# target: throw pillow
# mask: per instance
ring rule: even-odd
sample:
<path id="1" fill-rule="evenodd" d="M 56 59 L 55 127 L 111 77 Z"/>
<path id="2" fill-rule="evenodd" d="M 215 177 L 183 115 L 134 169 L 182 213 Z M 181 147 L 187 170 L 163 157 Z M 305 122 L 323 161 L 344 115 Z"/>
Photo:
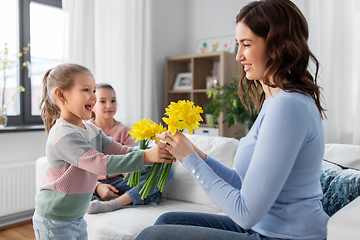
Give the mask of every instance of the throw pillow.
<path id="1" fill-rule="evenodd" d="M 320 180 L 323 193 L 325 194 L 332 180 L 343 171 L 343 170 L 342 166 L 340 166 L 331 162 L 327 160 L 323 160 L 322 163 L 322 167 Z"/>
<path id="2" fill-rule="evenodd" d="M 325 192 L 324 191 L 324 196 L 322 200 L 323 207 L 326 213 L 330 216 L 334 214 L 343 207 L 352 201 L 360 195 L 360 171 L 353 169 L 347 169 L 342 171 L 342 172 L 335 176 L 328 186 Z M 332 176 L 328 175 L 330 179 Z M 327 185 L 327 181 L 323 181 L 326 182 Z M 327 170 L 323 171 L 326 172 Z"/>

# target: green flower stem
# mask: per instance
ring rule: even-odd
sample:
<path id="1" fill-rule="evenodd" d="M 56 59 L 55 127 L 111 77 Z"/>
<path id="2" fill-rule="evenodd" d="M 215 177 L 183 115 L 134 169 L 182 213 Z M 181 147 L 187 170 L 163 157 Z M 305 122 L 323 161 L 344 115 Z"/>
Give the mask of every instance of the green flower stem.
<path id="1" fill-rule="evenodd" d="M 165 179 L 165 177 L 167 173 L 168 164 L 163 164 L 165 165 L 163 169 L 162 174 L 159 174 L 159 178 L 158 178 L 159 180 L 157 184 L 156 185 L 157 188 L 161 190 L 162 188 L 163 183 Z"/>
<path id="2" fill-rule="evenodd" d="M 141 171 L 137 171 L 139 172 L 127 173 L 123 179 L 124 181 L 130 174 L 129 181 L 128 179 L 127 185 L 131 187 L 136 186 L 134 187 L 139 187 L 141 174 Z M 144 140 L 140 140 L 139 150 L 140 149 L 145 150 L 148 146 L 150 142 L 145 139 Z"/>
<path id="3" fill-rule="evenodd" d="M 131 172 L 127 185 L 129 185 L 131 187 L 135 186 L 136 188 L 139 187 L 140 183 L 140 177 L 141 173 L 139 172 L 133 172 L 132 174 Z"/>
<path id="4" fill-rule="evenodd" d="M 140 194 L 142 193 L 141 199 L 145 199 L 150 191 L 152 186 L 154 185 L 154 190 L 158 189 L 162 192 L 163 192 L 165 187 L 168 180 L 168 177 L 171 169 L 172 163 L 168 164 L 160 163 L 154 163 L 145 181 L 144 185 L 139 193 Z M 158 177 L 156 181 L 155 186 L 154 184 L 156 177 Z"/>
<path id="5" fill-rule="evenodd" d="M 145 150 L 147 148 L 148 144 L 146 140 L 145 139 L 140 141 L 139 149 Z"/>
<path id="6" fill-rule="evenodd" d="M 151 175 L 155 168 L 155 165 L 157 164 L 153 164 L 150 170 L 148 175 L 147 176 L 146 180 L 144 181 L 147 182 L 148 181 Z"/>
<path id="7" fill-rule="evenodd" d="M 141 197 L 142 201 L 143 200 L 147 197 L 150 190 L 152 186 L 155 181 L 157 175 L 160 169 L 161 165 L 161 163 L 156 163 L 153 171 L 149 173 L 150 177 L 149 177 L 148 181 L 145 181 L 144 185 L 140 191 L 139 194 L 143 193 Z"/>
<path id="8" fill-rule="evenodd" d="M 164 176 L 162 177 L 162 181 L 160 187 L 159 187 L 161 192 L 163 192 L 165 187 L 168 180 L 168 178 L 172 165 L 172 163 L 168 164 L 167 163 L 164 171 Z"/>
<path id="9" fill-rule="evenodd" d="M 152 186 L 154 185 L 154 190 L 158 189 L 162 192 L 163 192 L 165 187 L 168 180 L 168 177 L 171 169 L 172 163 L 168 164 L 160 163 L 154 163 L 151 168 L 148 174 L 144 184 L 142 188 L 138 194 L 142 194 L 141 199 L 144 200 L 148 195 L 150 191 Z M 139 188 L 140 182 L 140 180 L 141 172 L 132 172 L 134 173 L 129 173 L 124 177 L 124 181 L 128 176 L 129 178 L 127 185 L 131 187 L 135 186 Z M 139 149 L 143 149 L 144 150 L 148 147 L 149 143 L 149 141 L 145 140 L 141 140 L 140 143 Z"/>
<path id="10" fill-rule="evenodd" d="M 161 178 L 160 175 L 161 177 L 163 173 L 165 168 L 164 165 L 166 164 L 162 163 L 161 164 L 157 180 L 155 186 L 155 190 L 156 188 L 159 184 L 159 182 Z"/>
<path id="11" fill-rule="evenodd" d="M 162 193 L 162 191 L 163 191 L 166 184 L 168 180 L 168 178 L 172 165 L 172 163 L 168 164 L 166 166 L 165 174 L 162 181 L 161 188 L 160 187 Z"/>
<path id="12" fill-rule="evenodd" d="M 149 182 L 152 175 L 152 171 L 153 172 L 155 168 L 155 164 L 153 164 L 151 170 L 150 168 L 149 174 L 148 174 L 144 184 L 140 191 L 139 192 L 140 195 L 143 191 L 144 192 L 145 189 L 148 183 Z"/>

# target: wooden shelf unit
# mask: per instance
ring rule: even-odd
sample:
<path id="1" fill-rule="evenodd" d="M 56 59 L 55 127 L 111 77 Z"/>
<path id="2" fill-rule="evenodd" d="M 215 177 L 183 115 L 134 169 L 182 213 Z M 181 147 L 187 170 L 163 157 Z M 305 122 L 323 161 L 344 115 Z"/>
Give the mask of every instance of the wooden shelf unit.
<path id="1" fill-rule="evenodd" d="M 222 51 L 218 52 L 202 53 L 170 57 L 165 59 L 165 82 L 164 107 L 166 107 L 172 102 L 176 102 L 179 100 L 189 100 L 193 101 L 195 105 L 199 105 L 203 108 L 209 101 L 206 94 L 207 89 L 206 86 L 206 78 L 213 75 L 213 72 L 217 73 L 218 84 L 222 85 L 225 83 L 232 81 L 232 78 L 239 74 L 239 63 L 235 60 L 236 54 L 234 53 Z M 173 90 L 173 86 L 178 73 L 184 73 L 187 72 L 192 72 L 192 89 L 186 90 Z M 224 118 L 223 114 L 220 114 L 219 121 L 219 136 L 234 137 L 238 127 L 234 127 L 228 128 L 227 125 L 222 123 Z M 201 114 L 204 121 L 201 125 L 201 127 L 208 127 L 208 125 L 205 121 L 205 114 Z"/>

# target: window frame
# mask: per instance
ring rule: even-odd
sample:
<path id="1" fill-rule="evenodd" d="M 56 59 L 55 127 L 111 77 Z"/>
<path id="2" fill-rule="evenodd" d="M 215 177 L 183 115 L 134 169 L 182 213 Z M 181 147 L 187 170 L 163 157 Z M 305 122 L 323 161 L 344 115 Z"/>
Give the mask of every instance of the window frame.
<path id="1" fill-rule="evenodd" d="M 32 115 L 31 102 L 31 79 L 28 77 L 26 68 L 20 68 L 19 77 L 19 84 L 25 87 L 25 92 L 19 94 L 20 100 L 20 114 L 15 116 L 8 116 L 8 126 L 23 126 L 32 125 L 43 124 L 40 116 L 36 116 Z M 34 2 L 46 5 L 55 7 L 62 8 L 62 0 L 18 0 L 19 29 L 19 49 L 20 49 L 30 43 L 30 6 L 31 2 Z M 30 61 L 31 57 L 30 53 L 23 56 L 24 57 L 23 61 Z M 31 54 L 31 48 L 30 51 Z"/>

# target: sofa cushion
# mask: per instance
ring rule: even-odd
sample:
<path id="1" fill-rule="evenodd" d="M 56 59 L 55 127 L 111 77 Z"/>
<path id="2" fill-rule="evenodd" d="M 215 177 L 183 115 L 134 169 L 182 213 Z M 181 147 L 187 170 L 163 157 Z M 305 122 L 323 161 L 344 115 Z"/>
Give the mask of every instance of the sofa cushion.
<path id="1" fill-rule="evenodd" d="M 183 167 L 181 163 L 177 161 L 173 164 L 172 168 L 174 172 L 174 179 L 166 187 L 163 193 L 163 197 L 167 198 L 172 199 L 206 205 L 211 206 L 217 208 L 215 204 L 211 201 L 204 191 L 199 187 L 191 174 Z M 199 149 L 213 158 L 219 161 L 226 166 L 232 168 L 235 154 L 239 143 L 238 139 L 214 136 L 186 135 Z"/>
<path id="2" fill-rule="evenodd" d="M 342 166 L 360 169 L 360 145 L 342 144 L 325 144 L 324 160 L 325 159 L 326 159 L 334 163 L 342 165 Z"/>
<path id="3" fill-rule="evenodd" d="M 360 171 L 353 169 L 341 168 L 341 166 L 331 163 L 332 162 L 323 161 L 322 168 L 321 179 L 321 184 L 323 191 L 324 195 L 322 201 L 323 207 L 325 212 L 330 216 L 331 216 L 343 207 L 352 201 L 360 195 Z"/>
<path id="4" fill-rule="evenodd" d="M 105 240 L 120 239 L 133 240 L 145 228 L 154 224 L 157 218 L 163 213 L 176 211 L 195 212 L 200 212 L 218 214 L 218 210 L 208 206 L 197 204 L 173 200 L 163 200 L 157 205 L 136 205 L 127 206 L 119 210 L 105 213 L 93 214 L 85 214 L 84 218 L 87 222 L 87 225 L 89 240 Z"/>

